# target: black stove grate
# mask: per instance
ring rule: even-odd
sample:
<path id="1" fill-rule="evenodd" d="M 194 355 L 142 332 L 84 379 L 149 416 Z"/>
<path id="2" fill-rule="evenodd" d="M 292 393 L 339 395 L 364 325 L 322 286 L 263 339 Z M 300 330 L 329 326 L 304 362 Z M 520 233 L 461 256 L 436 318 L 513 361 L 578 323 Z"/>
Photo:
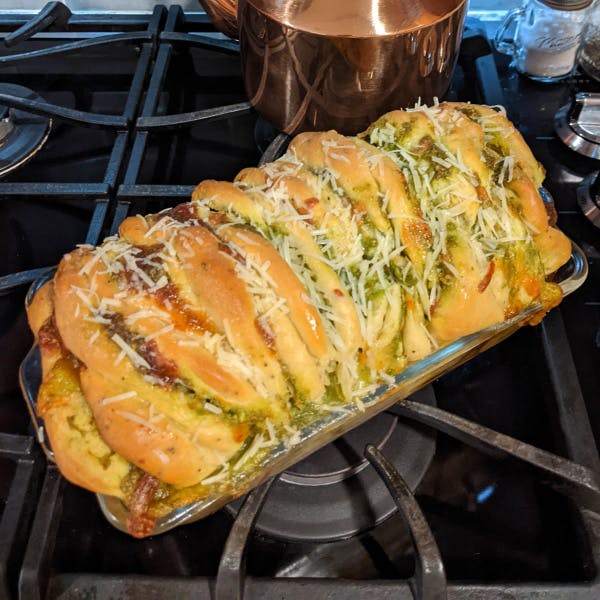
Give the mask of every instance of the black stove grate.
<path id="1" fill-rule="evenodd" d="M 44 460 L 34 439 L 30 437 L 0 434 L 0 468 L 2 489 L 0 495 L 0 541 L 0 597 L 5 598 L 16 597 L 14 573 L 18 572 L 27 542 L 27 534 L 37 507 L 36 499 L 44 469 Z"/>
<path id="2" fill-rule="evenodd" d="M 0 181 L 0 208 L 11 222 L 24 223 L 34 214 L 63 209 L 77 213 L 60 249 L 48 251 L 23 247 L 15 262 L 0 273 L 0 322 L 4 323 L 27 285 L 76 243 L 97 243 L 103 236 L 115 232 L 121 221 L 132 212 L 152 212 L 188 199 L 195 183 L 205 177 L 226 177 L 260 158 L 253 142 L 255 119 L 243 93 L 235 56 L 237 44 L 214 33 L 205 15 L 186 15 L 178 8 L 156 8 L 152 15 L 107 16 L 71 15 L 65 27 L 78 41 L 66 42 L 60 31 L 50 41 L 31 38 L 0 57 L 0 72 L 16 83 L 36 79 L 36 71 L 60 57 L 61 72 L 48 87 L 50 101 L 88 113 L 110 115 L 107 129 L 91 130 L 69 124 L 56 136 L 72 165 L 64 176 L 54 172 L 62 163 L 43 151 L 24 169 Z M 0 546 L 0 597 L 42 598 L 49 597 L 207 598 L 243 594 L 245 598 L 321 598 L 413 598 L 410 577 L 415 561 L 410 551 L 402 553 L 402 565 L 387 557 L 380 532 L 361 538 L 362 550 L 380 567 L 361 580 L 346 572 L 335 578 L 325 572 L 313 577 L 303 566 L 314 560 L 331 561 L 326 546 L 287 549 L 250 532 L 265 490 L 257 491 L 245 519 L 234 522 L 223 512 L 154 539 L 138 541 L 124 537 L 100 517 L 92 495 L 65 484 L 55 467 L 46 465 L 32 436 L 0 434 L 0 469 L 6 469 L 12 482 L 3 492 L 4 507 L 0 515 L 0 539 L 9 543 Z M 600 561 L 600 522 L 582 491 L 571 493 L 569 501 L 551 491 L 538 491 L 538 478 L 514 463 L 502 463 L 506 478 L 524 475 L 532 494 L 552 496 L 544 506 L 555 506 L 565 521 L 552 543 L 563 531 L 573 552 L 571 569 L 554 566 L 559 550 L 531 559 L 524 548 L 522 560 L 530 567 L 501 578 L 502 556 L 485 584 L 487 566 L 481 563 L 464 584 L 456 582 L 471 571 L 445 560 L 449 580 L 448 597 L 593 598 L 600 596 L 597 572 Z M 521 332 L 492 356 L 501 358 L 503 352 L 523 355 L 523 346 L 538 354 L 529 367 L 551 383 L 538 400 L 547 401 L 554 437 L 528 440 L 598 472 L 600 467 L 578 374 L 560 310 L 551 312 L 538 333 Z M 501 104 L 507 86 L 498 80 L 490 47 L 477 24 L 470 23 L 461 55 L 461 66 L 450 96 Z M 477 360 L 438 383 L 444 408 L 457 409 L 455 401 L 443 402 L 444 388 L 449 397 L 477 385 Z M 424 486 L 416 492 L 435 535 L 443 532 L 448 505 L 432 500 Z M 68 157 L 68 139 L 74 129 L 91 140 L 85 154 Z M 271 550 L 274 556 L 284 550 L 291 559 L 275 571 L 254 557 Z M 0 36 L 26 25 L 26 16 L 0 16 Z M 91 82 L 95 95 L 65 93 L 71 81 Z M 393 518 L 385 524 L 399 544 L 408 538 L 401 522 Z M 100 73 L 85 73 L 86 56 L 100 55 Z M 118 81 L 117 105 L 104 101 L 113 81 Z M 123 49 L 127 58 L 113 80 L 103 70 L 113 70 Z M 53 109 L 53 117 L 59 121 L 87 116 Z M 247 541 L 251 546 L 247 575 L 243 559 Z M 334 549 L 356 551 L 350 542 L 340 542 Z M 438 539 L 442 557 L 455 555 Z M 540 524 L 553 520 L 555 512 L 540 516 Z M 472 527 L 457 510 L 459 526 Z M 442 446 L 452 447 L 453 441 L 442 435 Z M 23 45 L 37 54 L 32 57 L 19 50 Z M 83 173 L 81 160 L 94 166 Z M 0 338 L 8 349 L 10 334 Z M 98 35 L 113 36 L 110 45 Z M 96 178 L 79 180 L 91 172 Z M 522 550 L 508 545 L 508 553 Z"/>

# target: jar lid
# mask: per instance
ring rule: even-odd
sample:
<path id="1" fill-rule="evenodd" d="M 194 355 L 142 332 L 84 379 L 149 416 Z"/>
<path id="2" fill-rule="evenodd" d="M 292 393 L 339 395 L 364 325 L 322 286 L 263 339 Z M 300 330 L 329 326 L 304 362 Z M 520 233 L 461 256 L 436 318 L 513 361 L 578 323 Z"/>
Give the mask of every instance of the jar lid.
<path id="1" fill-rule="evenodd" d="M 592 4 L 593 0 L 540 0 L 540 2 L 546 5 L 551 8 L 558 10 L 569 11 L 581 10 L 586 8 Z"/>

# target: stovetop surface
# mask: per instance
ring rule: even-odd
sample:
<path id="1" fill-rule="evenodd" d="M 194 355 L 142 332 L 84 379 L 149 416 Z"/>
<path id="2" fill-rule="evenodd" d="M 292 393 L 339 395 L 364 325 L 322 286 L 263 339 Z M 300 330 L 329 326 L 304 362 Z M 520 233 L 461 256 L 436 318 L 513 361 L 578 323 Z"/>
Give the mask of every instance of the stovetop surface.
<path id="1" fill-rule="evenodd" d="M 111 131 L 87 128 L 55 120 L 47 143 L 28 163 L 0 180 L 0 276 L 53 265 L 77 243 L 96 242 L 111 232 L 126 213 L 153 212 L 187 199 L 193 186 L 203 178 L 231 179 L 240 168 L 256 164 L 260 156 L 255 139 L 257 116 L 251 113 L 160 133 Z M 547 170 L 546 186 L 555 199 L 559 226 L 586 252 L 590 270 L 587 282 L 547 318 L 548 327 L 526 328 L 433 384 L 438 406 L 555 453 L 570 457 L 571 445 L 559 423 L 555 385 L 547 358 L 548 330 L 564 326 L 596 443 L 600 442 L 600 252 L 600 232 L 584 218 L 576 203 L 575 188 L 585 176 L 600 168 L 597 162 L 575 154 L 554 136 L 553 114 L 578 91 L 600 91 L 600 85 L 579 74 L 553 85 L 535 83 L 516 74 L 502 57 L 496 57 L 507 111 Z M 596 578 L 595 550 L 590 548 L 586 524 L 570 500 L 545 485 L 534 471 L 516 462 L 493 458 L 439 433 L 435 458 L 415 494 L 438 542 L 449 581 L 489 585 L 514 582 L 589 583 Z M 138 115 L 182 113 L 245 101 L 237 56 L 231 49 L 163 42 L 156 53 L 151 41 L 88 48 L 71 54 L 3 64 L 3 56 L 45 48 L 60 41 L 36 38 L 10 51 L 0 49 L 0 80 L 32 88 L 48 102 L 84 111 L 119 115 L 129 110 Z M 233 517 L 225 509 L 198 522 L 150 539 L 137 541 L 112 528 L 102 516 L 93 495 L 66 483 L 59 483 L 59 502 L 52 505 L 56 521 L 40 582 L 49 584 L 50 596 L 77 597 L 78 576 L 88 574 L 82 589 L 114 590 L 125 575 L 214 578 Z M 255 532 L 247 554 L 247 574 L 259 578 L 308 578 L 395 581 L 409 579 L 415 564 L 408 533 L 397 514 L 375 529 L 352 539 L 322 544 L 286 542 Z M 17 369 L 32 342 L 23 309 L 24 285 L 0 297 L 0 433 L 31 437 L 30 420 L 18 387 Z M 152 28 L 152 17 L 128 17 L 105 24 L 82 22 L 73 26 L 73 31 L 142 32 Z M 11 593 L 17 594 L 19 567 L 37 534 L 33 506 L 10 563 Z M 458 67 L 448 99 L 483 100 L 470 69 Z M 8 498 L 17 467 L 13 458 L 0 457 L 0 517 L 10 509 Z M 173 9 L 165 27 L 186 33 L 211 32 L 205 16 L 187 20 Z M 30 485 L 33 497 L 47 492 L 41 488 L 44 458 L 35 458 L 41 469 Z M 165 77 L 157 78 L 150 67 L 163 64 Z M 0 18 L 0 34 L 16 27 Z M 160 89 L 152 102 L 148 89 Z M 146 72 L 139 66 L 150 56 Z M 154 17 L 165 26 L 163 14 Z M 133 88 L 138 96 L 130 106 Z"/>

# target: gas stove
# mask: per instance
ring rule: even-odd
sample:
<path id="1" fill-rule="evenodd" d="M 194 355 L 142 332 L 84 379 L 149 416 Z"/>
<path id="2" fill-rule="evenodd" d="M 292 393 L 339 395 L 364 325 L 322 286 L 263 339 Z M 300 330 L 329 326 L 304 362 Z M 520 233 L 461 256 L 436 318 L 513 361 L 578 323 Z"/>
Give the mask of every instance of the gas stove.
<path id="1" fill-rule="evenodd" d="M 308 598 L 421 597 L 484 598 L 599 598 L 600 521 L 582 485 L 574 494 L 529 464 L 463 435 L 460 442 L 455 428 L 440 432 L 405 417 L 400 409 L 388 411 L 289 470 L 277 481 L 205 519 L 149 539 L 135 541 L 107 523 L 94 496 L 65 482 L 41 451 L 18 384 L 18 370 L 32 343 L 22 304 L 29 285 L 77 244 L 100 242 L 129 214 L 153 212 L 188 200 L 195 183 L 206 178 L 229 179 L 278 145 L 277 133 L 254 113 L 243 92 L 237 44 L 215 32 L 204 13 L 159 6 L 142 13 L 61 13 L 42 33 L 14 35 L 33 15 L 0 11 L 0 38 L 14 45 L 0 45 L 0 380 L 0 598 Z M 598 161 L 575 154 L 553 132 L 554 115 L 579 92 L 599 92 L 600 85 L 580 74 L 554 85 L 535 83 L 515 74 L 504 59 L 491 53 L 485 34 L 489 24 L 468 20 L 457 72 L 447 98 L 503 105 L 547 170 L 546 187 L 554 198 L 560 227 L 583 249 L 590 267 L 587 282 L 534 328 L 526 328 L 434 382 L 415 398 L 424 406 L 433 406 L 589 468 L 581 477 L 600 472 L 596 445 L 600 440 L 600 362 L 600 233 L 577 206 L 577 187 L 599 169 Z M 362 450 L 370 442 L 397 466 L 408 457 L 415 500 L 388 469 L 388 481 L 404 511 L 420 513 L 415 544 L 401 512 Z M 376 470 L 386 469 L 374 449 Z M 525 451 L 509 441 L 514 455 Z"/>

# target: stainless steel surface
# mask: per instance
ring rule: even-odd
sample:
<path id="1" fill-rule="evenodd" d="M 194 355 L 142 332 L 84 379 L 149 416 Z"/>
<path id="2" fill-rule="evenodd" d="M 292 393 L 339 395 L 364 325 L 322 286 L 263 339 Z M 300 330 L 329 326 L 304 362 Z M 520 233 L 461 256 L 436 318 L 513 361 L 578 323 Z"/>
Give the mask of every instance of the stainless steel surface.
<path id="1" fill-rule="evenodd" d="M 239 36 L 244 80 L 248 97 L 258 112 L 278 129 L 290 134 L 306 130 L 323 130 L 333 128 L 343 133 L 357 133 L 384 112 L 402 106 L 411 105 L 419 99 L 429 103 L 446 92 L 455 67 L 467 4 L 466 0 L 422 0 L 416 3 L 405 0 L 377 0 L 367 5 L 359 0 L 329 2 L 324 0 L 307 3 L 291 0 L 280 2 L 272 0 L 240 0 L 236 14 L 234 0 L 201 0 L 217 27 L 225 34 Z"/>
<path id="2" fill-rule="evenodd" d="M 576 95 L 574 108 L 572 114 L 571 126 L 577 134 L 584 138 L 597 144 L 600 144 L 600 94 L 596 93 L 580 93 Z"/>
<path id="3" fill-rule="evenodd" d="M 0 82 L 0 113 L 4 118 L 0 122 L 0 178 L 4 176 L 29 161 L 44 145 L 49 136 L 52 125 L 52 120 L 43 116 L 36 116 L 28 110 L 22 110 L 23 107 L 32 104 L 43 103 L 43 98 L 34 91 L 22 86 Z"/>
<path id="4" fill-rule="evenodd" d="M 10 114 L 7 116 L 0 119 L 0 146 L 1 146 L 14 129 L 14 123 L 11 118 Z"/>
<path id="5" fill-rule="evenodd" d="M 593 187 L 596 178 L 600 177 L 600 172 L 595 172 L 585 178 L 578 188 L 577 191 L 577 200 L 580 207 L 585 215 L 595 226 L 600 228 L 600 195 L 594 192 Z"/>
<path id="6" fill-rule="evenodd" d="M 555 130 L 564 143 L 572 149 L 584 155 L 594 158 L 600 158 L 600 94 L 596 93 L 580 92 L 574 98 L 573 102 L 562 107 L 557 113 L 555 119 Z"/>

